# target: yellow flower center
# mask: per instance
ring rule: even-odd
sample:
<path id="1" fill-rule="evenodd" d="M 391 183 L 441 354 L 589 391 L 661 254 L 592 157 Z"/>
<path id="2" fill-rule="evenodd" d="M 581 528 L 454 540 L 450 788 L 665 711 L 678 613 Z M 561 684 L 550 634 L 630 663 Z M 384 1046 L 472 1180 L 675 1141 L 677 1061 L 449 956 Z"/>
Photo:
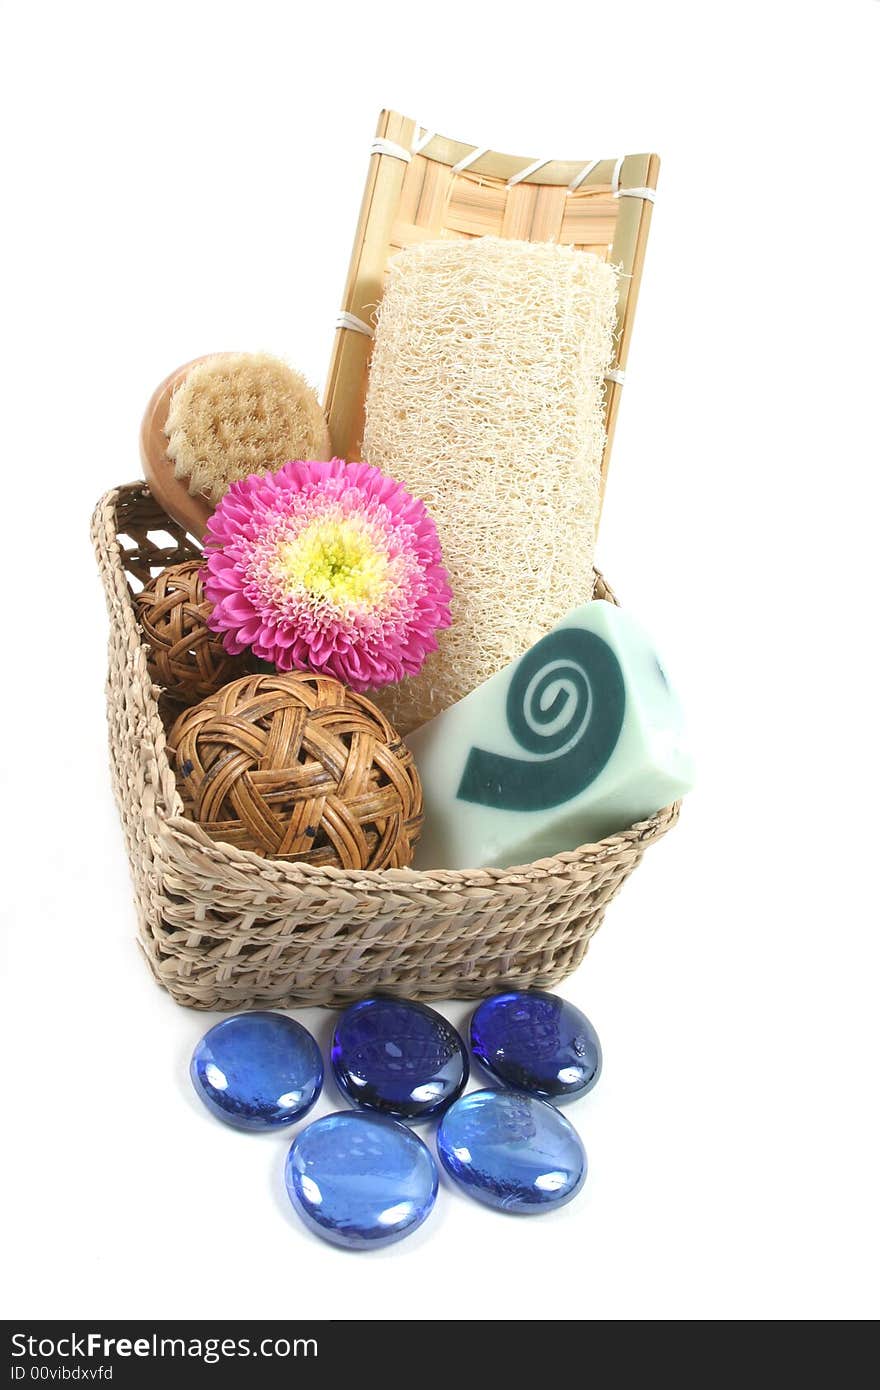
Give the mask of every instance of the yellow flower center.
<path id="1" fill-rule="evenodd" d="M 283 543 L 279 548 L 278 557 L 281 574 L 290 591 L 306 591 L 339 607 L 351 605 L 375 606 L 385 594 L 388 580 L 388 558 L 377 546 L 367 531 L 352 518 L 325 518 L 314 520 L 294 540 Z"/>

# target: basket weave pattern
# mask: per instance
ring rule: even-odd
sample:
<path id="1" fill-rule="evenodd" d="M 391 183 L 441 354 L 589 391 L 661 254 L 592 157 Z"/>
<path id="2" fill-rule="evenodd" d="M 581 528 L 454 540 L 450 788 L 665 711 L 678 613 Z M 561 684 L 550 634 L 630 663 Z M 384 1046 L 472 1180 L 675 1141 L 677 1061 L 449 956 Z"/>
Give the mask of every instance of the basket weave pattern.
<path id="1" fill-rule="evenodd" d="M 195 557 L 198 549 L 156 504 L 142 483 L 108 491 L 94 512 L 93 535 L 110 617 L 108 719 L 113 780 L 132 870 L 139 921 L 139 939 L 154 976 L 180 1004 L 195 1008 L 229 1010 L 260 1006 L 341 1005 L 379 990 L 425 999 L 482 997 L 504 987 L 553 987 L 579 965 L 609 903 L 650 843 L 660 838 L 678 818 L 677 805 L 595 845 L 519 868 L 423 872 L 401 869 L 354 871 L 273 860 L 210 839 L 198 825 L 186 819 L 166 750 L 166 733 L 136 622 L 129 579 L 145 584 L 159 568 Z M 594 596 L 614 599 L 599 575 Z"/>

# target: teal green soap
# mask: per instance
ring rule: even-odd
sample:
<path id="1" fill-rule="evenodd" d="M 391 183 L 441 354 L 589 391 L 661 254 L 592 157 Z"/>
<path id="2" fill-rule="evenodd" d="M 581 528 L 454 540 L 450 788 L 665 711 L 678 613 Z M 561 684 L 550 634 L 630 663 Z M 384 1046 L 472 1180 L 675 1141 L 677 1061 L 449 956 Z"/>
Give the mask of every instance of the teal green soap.
<path id="1" fill-rule="evenodd" d="M 644 819 L 681 797 L 693 785 L 693 763 L 686 741 L 681 706 L 649 637 L 625 611 L 598 599 L 576 609 L 523 656 L 407 738 L 423 782 L 425 821 L 414 864 L 415 869 L 511 867 L 592 843 Z"/>

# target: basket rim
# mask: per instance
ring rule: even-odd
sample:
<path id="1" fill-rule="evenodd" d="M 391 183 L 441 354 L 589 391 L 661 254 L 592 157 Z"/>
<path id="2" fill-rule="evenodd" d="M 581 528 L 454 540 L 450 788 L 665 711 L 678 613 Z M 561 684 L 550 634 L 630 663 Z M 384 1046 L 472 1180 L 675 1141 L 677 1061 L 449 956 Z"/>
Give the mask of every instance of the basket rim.
<path id="1" fill-rule="evenodd" d="M 520 882 L 530 883 L 567 874 L 588 856 L 591 866 L 613 860 L 636 842 L 648 842 L 673 825 L 679 817 L 681 801 L 665 806 L 653 816 L 599 841 L 586 843 L 573 850 L 526 863 L 503 868 L 477 867 L 466 869 L 345 869 L 332 866 L 320 867 L 306 863 L 267 858 L 207 835 L 201 826 L 181 815 L 159 812 L 160 827 L 172 833 L 179 844 L 221 859 L 230 866 L 258 874 L 263 878 L 277 875 L 291 885 L 301 879 L 316 886 L 329 882 L 338 887 L 368 885 L 377 888 L 398 884 L 412 891 L 422 885 L 427 892 L 445 888 L 459 890 L 463 887 L 514 887 Z"/>

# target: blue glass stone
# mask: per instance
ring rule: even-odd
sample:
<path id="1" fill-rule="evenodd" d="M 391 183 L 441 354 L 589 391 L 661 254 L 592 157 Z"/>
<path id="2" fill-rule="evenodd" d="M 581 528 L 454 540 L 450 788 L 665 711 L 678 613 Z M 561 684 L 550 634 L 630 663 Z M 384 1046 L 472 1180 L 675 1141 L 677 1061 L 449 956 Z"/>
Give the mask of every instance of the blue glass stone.
<path id="1" fill-rule="evenodd" d="M 435 1160 L 421 1139 L 403 1124 L 382 1116 L 352 1110 L 324 1116 L 307 1126 L 293 1140 L 286 1160 L 285 1181 L 291 1201 L 306 1225 L 328 1241 L 353 1249 L 374 1249 L 403 1239 L 421 1225 L 433 1208 L 439 1183 Z"/>
<path id="2" fill-rule="evenodd" d="M 584 1183 L 588 1161 L 582 1142 L 569 1121 L 554 1107 L 533 1097 L 512 1091 L 481 1090 L 464 1095 L 444 1114 L 437 1136 L 438 1153 L 445 1169 L 467 1194 L 488 1205 L 514 1213 L 535 1214 L 563 1205 L 574 1197 Z"/>
<path id="3" fill-rule="evenodd" d="M 469 1076 L 468 1052 L 457 1030 L 441 1014 L 419 1003 L 381 996 L 363 1000 L 349 1007 L 338 1020 L 332 1041 L 331 1060 L 335 1078 L 343 1094 L 355 1105 L 406 1120 L 423 1120 L 440 1113 L 461 1094 Z"/>
<path id="4" fill-rule="evenodd" d="M 538 991 L 503 993 L 486 1000 L 475 1011 L 470 1025 L 471 1046 L 476 1058 L 495 1080 L 560 1105 L 586 1094 L 598 1080 L 602 1065 L 601 1047 L 595 1029 L 583 1013 L 572 1004 L 555 995 Z"/>
<path id="5" fill-rule="evenodd" d="M 244 1130 L 263 1130 L 291 1124 L 306 1114 L 319 1096 L 323 1081 L 323 1061 L 316 1041 L 302 1025 L 279 1012 L 248 1012 L 222 1020 L 205 1034 L 193 1053 L 190 1074 L 196 1091 L 212 1113 L 228 1124 Z"/>

